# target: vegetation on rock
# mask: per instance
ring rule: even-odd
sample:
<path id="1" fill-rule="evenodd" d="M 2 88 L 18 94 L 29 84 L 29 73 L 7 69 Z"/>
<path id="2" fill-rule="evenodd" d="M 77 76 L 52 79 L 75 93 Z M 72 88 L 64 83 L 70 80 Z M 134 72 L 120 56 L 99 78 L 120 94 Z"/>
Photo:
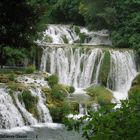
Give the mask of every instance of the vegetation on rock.
<path id="1" fill-rule="evenodd" d="M 105 51 L 104 53 L 104 57 L 101 63 L 100 74 L 99 75 L 99 79 L 100 83 L 104 86 L 108 86 L 105 84 L 107 84 L 108 76 L 110 69 L 110 62 L 111 60 L 109 51 Z"/>
<path id="2" fill-rule="evenodd" d="M 106 88 L 102 86 L 92 86 L 86 89 L 87 94 L 91 96 L 92 100 L 96 103 L 97 103 L 102 106 L 106 105 L 111 103 L 111 101 L 113 98 L 112 92 Z"/>

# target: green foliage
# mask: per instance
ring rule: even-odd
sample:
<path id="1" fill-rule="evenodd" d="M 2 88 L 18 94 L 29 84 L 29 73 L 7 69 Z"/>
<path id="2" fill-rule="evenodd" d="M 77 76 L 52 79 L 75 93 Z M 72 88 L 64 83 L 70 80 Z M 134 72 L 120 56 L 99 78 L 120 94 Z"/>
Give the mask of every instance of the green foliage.
<path id="1" fill-rule="evenodd" d="M 140 74 L 138 74 L 135 78 L 132 83 L 132 87 L 130 89 L 128 93 L 129 97 L 129 99 L 137 97 L 138 98 L 140 98 Z"/>
<path id="2" fill-rule="evenodd" d="M 25 107 L 28 111 L 34 115 L 34 117 L 38 118 L 39 116 L 37 108 L 38 98 L 37 96 L 33 96 L 29 90 L 24 90 L 22 93 L 21 97 L 18 98 L 21 99 L 22 99 L 25 105 Z"/>
<path id="3" fill-rule="evenodd" d="M 52 106 L 49 107 L 50 113 L 54 122 L 59 122 L 57 123 L 63 122 L 63 121 L 67 114 L 68 115 L 70 113 L 69 109 L 70 111 L 70 107 L 68 103 L 66 102 L 62 102 L 64 103 L 60 105 L 62 106 L 54 106 L 50 107 Z"/>
<path id="4" fill-rule="evenodd" d="M 110 104 L 113 97 L 112 93 L 110 92 L 112 91 L 110 91 L 104 87 L 100 86 L 92 86 L 88 88 L 87 87 L 86 91 L 88 95 L 90 95 L 93 101 L 100 104 L 102 106 Z"/>
<path id="5" fill-rule="evenodd" d="M 70 120 L 66 120 L 65 122 L 69 129 L 74 129 L 78 131 L 82 129 L 83 137 L 84 137 L 88 140 L 103 140 L 101 139 L 110 140 L 138 140 L 140 135 L 140 124 L 139 126 L 140 121 L 139 116 L 140 118 L 140 109 L 139 111 L 140 105 L 140 96 L 135 96 L 133 99 L 124 101 L 121 101 L 121 108 L 115 109 L 112 108 L 115 106 L 108 106 L 102 107 L 96 112 L 89 112 L 88 116 L 84 116 L 84 117 L 76 121 L 71 119 Z"/>
<path id="6" fill-rule="evenodd" d="M 84 43 L 86 38 L 86 34 L 84 33 L 79 33 L 80 43 Z"/>
<path id="7" fill-rule="evenodd" d="M 67 38 L 66 35 L 63 35 L 62 38 L 64 43 L 66 44 L 70 43 L 69 42 Z"/>
<path id="8" fill-rule="evenodd" d="M 27 56 L 24 48 L 27 48 L 30 53 L 29 49 L 34 42 L 37 36 L 37 27 L 40 21 L 43 14 L 44 14 L 45 6 L 44 2 L 47 3 L 44 1 L 36 0 L 33 2 L 30 0 L 21 0 L 17 1 L 5 0 L 0 2 L 0 18 L 1 16 L 0 23 L 0 65 L 15 65 L 15 63 L 21 63 L 21 59 L 26 57 Z"/>
<path id="9" fill-rule="evenodd" d="M 76 89 L 72 86 L 70 86 L 69 89 L 69 93 L 73 93 L 75 90 Z"/>
<path id="10" fill-rule="evenodd" d="M 16 76 L 14 72 L 12 72 L 12 73 L 8 75 L 8 79 L 11 81 L 15 81 Z"/>
<path id="11" fill-rule="evenodd" d="M 46 35 L 44 39 L 42 40 L 48 43 L 52 43 L 52 38 Z"/>
<path id="12" fill-rule="evenodd" d="M 31 65 L 25 68 L 25 72 L 26 74 L 30 74 L 34 73 L 36 69 L 35 66 Z"/>
<path id="13" fill-rule="evenodd" d="M 48 12 L 47 17 L 49 23 L 71 23 L 80 24 L 84 24 L 84 22 L 83 15 L 82 17 L 80 13 L 79 15 L 79 7 L 81 0 L 73 0 L 75 1 L 69 0 L 56 0 L 58 1 L 54 0 L 56 1 L 48 1 L 48 10 L 49 8 Z"/>
<path id="14" fill-rule="evenodd" d="M 78 26 L 74 26 L 74 31 L 75 31 L 78 36 L 80 32 L 80 28 Z"/>
<path id="15" fill-rule="evenodd" d="M 105 51 L 104 54 L 105 52 L 104 57 L 105 58 L 103 58 L 100 70 L 99 79 L 100 83 L 104 86 L 108 86 L 105 84 L 107 84 L 108 76 L 110 69 L 110 62 L 111 60 L 109 51 Z"/>
<path id="16" fill-rule="evenodd" d="M 55 85 L 59 83 L 58 82 L 59 80 L 57 75 L 52 75 L 50 76 L 44 80 L 47 80 L 49 85 L 51 88 Z"/>
<path id="17" fill-rule="evenodd" d="M 105 1 L 99 0 L 95 0 L 93 1 L 85 1 L 81 2 L 79 9 L 80 12 L 84 17 L 86 24 L 90 29 L 99 30 L 104 28 L 110 30 L 111 36 L 113 42 L 113 46 L 120 47 L 127 47 L 136 49 L 139 53 L 140 51 L 140 41 L 139 43 L 140 37 L 139 31 L 140 25 L 139 26 L 140 16 L 140 12 L 138 7 L 140 7 L 140 3 L 138 0 L 134 1 L 128 0 L 116 0 L 118 1 L 112 0 L 103 0 Z"/>
<path id="18" fill-rule="evenodd" d="M 50 113 L 52 117 L 54 122 L 63 122 L 63 121 L 66 116 L 67 115 L 71 112 L 75 112 L 73 111 L 77 110 L 77 106 L 74 104 L 69 104 L 67 100 L 68 95 L 69 93 L 74 91 L 74 88 L 72 87 L 60 84 L 53 84 L 55 85 L 51 87 L 53 88 L 43 88 L 43 92 L 45 93 L 46 98 L 46 102 L 50 111 Z"/>
<path id="19" fill-rule="evenodd" d="M 59 84 L 55 84 L 52 89 L 52 96 L 55 100 L 64 101 L 67 96 L 68 96 L 68 92 L 67 91 L 63 86 Z"/>

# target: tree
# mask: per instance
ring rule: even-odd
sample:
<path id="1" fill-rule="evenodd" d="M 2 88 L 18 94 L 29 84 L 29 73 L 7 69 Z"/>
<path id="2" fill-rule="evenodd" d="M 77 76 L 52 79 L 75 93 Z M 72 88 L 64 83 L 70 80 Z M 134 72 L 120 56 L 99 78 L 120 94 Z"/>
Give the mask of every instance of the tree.
<path id="1" fill-rule="evenodd" d="M 45 6 L 41 0 L 13 0 L 15 1 L 7 0 L 1 0 L 0 3 L 0 47 L 0 59 L 1 65 L 5 64 L 6 58 L 7 60 L 5 53 L 5 48 L 9 47 L 11 48 L 18 49 L 25 48 L 30 49 L 31 45 L 34 44 L 34 41 L 37 34 L 37 25 L 39 22 L 41 18 L 41 16 L 45 10 Z M 15 51 L 18 52 L 19 55 L 19 51 Z"/>

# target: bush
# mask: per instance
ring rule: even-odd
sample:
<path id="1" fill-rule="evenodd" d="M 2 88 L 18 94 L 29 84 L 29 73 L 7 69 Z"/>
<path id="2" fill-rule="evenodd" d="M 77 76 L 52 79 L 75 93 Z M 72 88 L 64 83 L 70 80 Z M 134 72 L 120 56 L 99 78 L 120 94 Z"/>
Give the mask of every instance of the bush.
<path id="1" fill-rule="evenodd" d="M 86 89 L 87 94 L 91 96 L 93 101 L 94 101 L 100 104 L 101 105 L 103 105 L 110 104 L 113 97 L 112 93 L 110 92 L 112 91 L 110 91 L 104 87 L 100 86 L 92 86 Z"/>
<path id="2" fill-rule="evenodd" d="M 64 101 L 65 99 L 68 95 L 67 91 L 62 85 L 58 84 L 56 85 L 54 85 L 52 89 L 52 97 L 57 100 Z"/>
<path id="3" fill-rule="evenodd" d="M 70 112 L 70 107 L 68 103 L 67 102 L 63 102 L 65 103 L 61 104 L 61 106 L 51 106 L 49 107 L 50 113 L 54 122 L 62 123 L 66 115 L 68 115 Z"/>
<path id="4" fill-rule="evenodd" d="M 52 75 L 50 76 L 44 80 L 47 80 L 49 85 L 51 88 L 55 85 L 59 83 L 58 82 L 59 80 L 57 75 Z"/>
<path id="5" fill-rule="evenodd" d="M 25 72 L 26 74 L 30 74 L 34 73 L 36 69 L 35 66 L 31 65 L 25 68 Z"/>

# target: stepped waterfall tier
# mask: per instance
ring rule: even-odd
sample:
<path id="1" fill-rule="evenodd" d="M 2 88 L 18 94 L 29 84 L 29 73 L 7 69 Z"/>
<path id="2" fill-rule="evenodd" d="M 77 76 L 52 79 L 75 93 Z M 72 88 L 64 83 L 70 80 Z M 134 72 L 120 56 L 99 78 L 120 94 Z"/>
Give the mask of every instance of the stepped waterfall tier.
<path id="1" fill-rule="evenodd" d="M 46 71 L 52 74 L 57 74 L 59 77 L 60 83 L 61 83 L 74 86 L 76 88 L 86 88 L 92 85 L 101 84 L 102 86 L 102 84 L 108 88 L 113 91 L 114 95 L 117 100 L 127 98 L 127 93 L 131 85 L 132 80 L 136 76 L 137 72 L 135 60 L 135 53 L 131 50 L 117 50 L 109 49 L 109 50 L 98 48 L 84 48 L 80 47 L 76 48 L 68 47 L 61 47 L 61 44 L 60 47 L 53 47 L 55 48 L 46 47 L 43 51 L 42 59 L 41 64 L 41 69 L 44 73 Z M 107 60 L 107 56 L 108 54 L 108 58 Z M 107 62 L 104 61 L 109 61 Z M 103 65 L 105 64 L 106 66 Z"/>
<path id="2" fill-rule="evenodd" d="M 92 45 L 111 45 L 112 43 L 109 37 L 109 34 L 107 30 L 95 31 L 89 31 L 87 28 L 78 26 L 70 25 L 57 25 L 49 24 L 51 25 L 47 25 L 47 27 L 46 31 L 43 32 L 43 36 L 42 39 L 38 40 L 37 43 L 43 45 L 47 45 L 48 43 L 53 44 L 69 44 L 78 43 Z"/>
<path id="3" fill-rule="evenodd" d="M 21 76 L 23 77 L 18 77 L 17 81 L 23 84 L 21 84 L 22 88 L 25 88 L 24 92 L 20 91 L 14 91 L 13 89 L 9 88 L 5 85 L 4 88 L 2 85 L 0 88 L 0 128 L 11 128 L 19 126 L 20 127 L 26 125 L 34 125 L 40 123 L 52 122 L 52 119 L 49 113 L 49 111 L 46 105 L 45 104 L 45 100 L 42 90 L 41 92 L 42 83 L 43 85 L 47 84 L 41 77 L 35 78 L 31 77 Z M 30 103 L 32 99 L 37 99 L 37 101 L 33 103 L 33 106 L 31 106 Z M 36 111 L 34 107 L 36 105 L 37 110 Z M 34 108 L 31 110 L 31 107 Z M 27 106 L 30 106 L 30 108 Z"/>

